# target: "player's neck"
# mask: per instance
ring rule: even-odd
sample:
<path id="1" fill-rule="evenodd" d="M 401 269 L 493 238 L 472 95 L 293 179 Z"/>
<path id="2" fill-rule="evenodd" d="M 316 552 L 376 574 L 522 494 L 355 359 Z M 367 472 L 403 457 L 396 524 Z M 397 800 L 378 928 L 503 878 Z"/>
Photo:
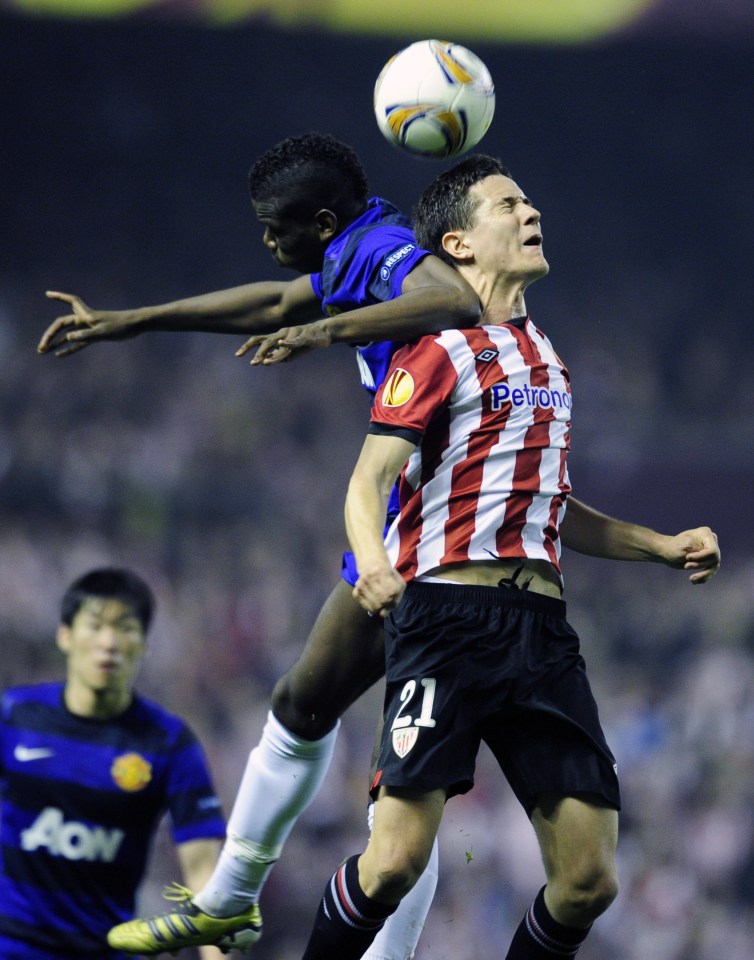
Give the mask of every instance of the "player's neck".
<path id="1" fill-rule="evenodd" d="M 128 708 L 133 699 L 133 692 L 129 689 L 94 690 L 85 685 L 69 680 L 66 684 L 64 692 L 64 701 L 67 708 L 74 715 L 86 718 L 106 720 L 120 715 Z"/>
<path id="2" fill-rule="evenodd" d="M 498 269 L 484 269 L 474 261 L 457 265 L 457 269 L 478 295 L 483 311 L 482 323 L 490 325 L 494 325 L 508 322 L 513 319 L 528 315 L 523 294 L 533 278 L 522 273 L 510 274 Z"/>
<path id="3" fill-rule="evenodd" d="M 526 316 L 527 311 L 522 287 L 491 287 L 479 295 L 483 306 L 483 312 L 482 323 L 490 325 L 495 325 L 508 322 L 513 319 Z"/>

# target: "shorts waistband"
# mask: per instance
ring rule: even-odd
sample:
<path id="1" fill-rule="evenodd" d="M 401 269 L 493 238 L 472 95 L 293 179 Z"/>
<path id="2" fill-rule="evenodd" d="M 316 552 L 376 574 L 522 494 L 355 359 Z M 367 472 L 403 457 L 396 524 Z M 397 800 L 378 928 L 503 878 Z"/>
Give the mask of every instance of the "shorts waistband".
<path id="1" fill-rule="evenodd" d="M 559 619 L 566 619 L 566 602 L 561 599 L 550 597 L 520 588 L 504 586 L 486 586 L 471 584 L 440 583 L 419 581 L 410 581 L 406 588 L 407 593 L 430 602 L 441 603 L 464 603 L 488 606 L 504 606 L 525 609 Z"/>

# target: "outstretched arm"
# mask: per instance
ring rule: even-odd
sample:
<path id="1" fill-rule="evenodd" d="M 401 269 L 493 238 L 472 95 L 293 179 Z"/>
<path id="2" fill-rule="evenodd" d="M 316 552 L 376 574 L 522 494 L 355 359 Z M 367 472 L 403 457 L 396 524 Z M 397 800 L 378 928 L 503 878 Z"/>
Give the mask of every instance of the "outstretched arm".
<path id="1" fill-rule="evenodd" d="M 686 530 L 672 536 L 661 534 L 649 528 L 612 518 L 593 509 L 573 498 L 569 498 L 568 506 L 560 531 L 562 543 L 567 547 L 583 554 L 608 559 L 657 562 L 692 572 L 688 579 L 694 584 L 708 582 L 719 569 L 721 557 L 716 534 L 707 526 Z"/>
<path id="2" fill-rule="evenodd" d="M 126 339 L 151 330 L 174 331 L 198 331 L 237 334 L 253 332 L 260 333 L 278 329 L 282 323 L 307 321 L 321 316 L 321 307 L 314 293 L 309 276 L 303 276 L 291 281 L 262 281 L 157 305 L 123 310 L 99 310 L 90 307 L 76 295 L 54 291 L 47 291 L 47 297 L 68 305 L 72 311 L 56 319 L 43 334 L 37 349 L 41 353 L 53 352 L 57 356 L 67 356 L 96 341 Z"/>
<path id="3" fill-rule="evenodd" d="M 253 336 L 237 352 L 237 356 L 243 356 L 256 346 L 257 351 L 250 363 L 268 365 L 291 359 L 318 348 L 326 347 L 333 343 L 365 343 L 388 340 L 407 341 L 451 327 L 474 327 L 480 322 L 482 311 L 478 296 L 457 271 L 436 257 L 429 255 L 419 262 L 408 274 L 402 284 L 401 296 L 395 299 L 367 306 L 322 319 L 306 326 L 286 327 L 266 336 Z"/>
<path id="4" fill-rule="evenodd" d="M 414 448 L 413 443 L 399 437 L 368 435 L 350 481 L 346 500 L 345 511 L 347 534 L 356 559 L 359 576 L 353 595 L 366 610 L 384 616 L 397 605 L 405 588 L 404 581 L 391 565 L 384 545 L 383 536 L 388 498 L 395 480 Z"/>

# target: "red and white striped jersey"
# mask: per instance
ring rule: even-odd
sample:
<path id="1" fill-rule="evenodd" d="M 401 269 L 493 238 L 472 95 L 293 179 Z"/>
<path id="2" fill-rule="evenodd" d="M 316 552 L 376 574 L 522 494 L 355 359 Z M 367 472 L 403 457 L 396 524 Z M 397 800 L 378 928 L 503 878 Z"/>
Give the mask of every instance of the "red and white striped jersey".
<path id="1" fill-rule="evenodd" d="M 418 443 L 400 477 L 400 513 L 387 534 L 386 545 L 392 564 L 408 581 L 445 564 L 502 557 L 522 557 L 548 560 L 559 570 L 560 545 L 559 530 L 570 488 L 566 460 L 570 442 L 571 396 L 568 372 L 545 335 L 528 319 L 465 330 L 448 330 L 424 338 L 397 351 L 384 386 L 375 399 L 370 432 L 404 436 Z"/>

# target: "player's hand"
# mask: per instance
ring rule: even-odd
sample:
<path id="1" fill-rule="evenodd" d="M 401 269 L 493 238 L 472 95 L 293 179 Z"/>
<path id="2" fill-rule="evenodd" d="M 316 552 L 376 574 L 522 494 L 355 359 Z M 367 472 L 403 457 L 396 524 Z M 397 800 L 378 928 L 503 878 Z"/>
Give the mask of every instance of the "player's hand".
<path id="1" fill-rule="evenodd" d="M 667 538 L 667 545 L 663 551 L 662 558 L 664 562 L 673 567 L 693 571 L 689 578 L 691 583 L 698 584 L 707 582 L 716 574 L 720 566 L 721 558 L 717 535 L 708 527 L 705 526 L 681 532 L 673 537 Z"/>
<path id="2" fill-rule="evenodd" d="M 242 357 L 255 347 L 259 348 L 251 361 L 251 365 L 270 365 L 290 360 L 314 350 L 329 347 L 332 341 L 331 334 L 318 322 L 308 324 L 283 328 L 271 334 L 252 336 L 236 353 L 236 357 Z"/>
<path id="3" fill-rule="evenodd" d="M 405 581 L 391 566 L 387 565 L 362 570 L 353 592 L 354 597 L 364 609 L 371 613 L 385 617 L 398 605 L 405 589 Z"/>
<path id="4" fill-rule="evenodd" d="M 128 311 L 107 311 L 95 310 L 86 305 L 79 296 L 55 291 L 46 291 L 46 297 L 69 305 L 73 312 L 57 318 L 46 330 L 37 347 L 39 353 L 53 352 L 58 357 L 70 355 L 99 340 L 119 340 L 135 336 L 139 330 L 132 324 L 132 314 Z"/>

